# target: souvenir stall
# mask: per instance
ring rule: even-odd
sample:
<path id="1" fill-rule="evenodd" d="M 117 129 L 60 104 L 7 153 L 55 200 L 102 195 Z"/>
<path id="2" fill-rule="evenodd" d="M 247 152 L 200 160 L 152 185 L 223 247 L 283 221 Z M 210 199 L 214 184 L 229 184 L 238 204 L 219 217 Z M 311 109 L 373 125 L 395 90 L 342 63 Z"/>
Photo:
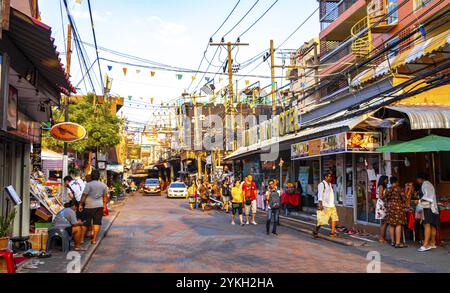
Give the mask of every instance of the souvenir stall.
<path id="1" fill-rule="evenodd" d="M 415 162 L 416 166 L 410 166 L 418 170 L 430 170 L 430 180 L 436 190 L 436 194 L 440 215 L 440 226 L 438 230 L 438 238 L 449 238 L 450 234 L 450 193 L 448 193 L 447 183 L 449 167 L 446 163 L 450 157 L 450 137 L 434 135 L 429 135 L 420 138 L 408 141 L 393 141 L 378 150 L 381 152 L 395 154 L 400 158 L 405 157 L 412 154 L 419 158 L 407 161 Z M 413 213 L 415 209 L 417 201 L 413 200 L 411 208 Z M 402 166 L 399 170 L 400 175 L 402 175 Z M 410 222 L 415 219 L 410 217 Z M 409 226 L 414 227 L 409 222 Z"/>

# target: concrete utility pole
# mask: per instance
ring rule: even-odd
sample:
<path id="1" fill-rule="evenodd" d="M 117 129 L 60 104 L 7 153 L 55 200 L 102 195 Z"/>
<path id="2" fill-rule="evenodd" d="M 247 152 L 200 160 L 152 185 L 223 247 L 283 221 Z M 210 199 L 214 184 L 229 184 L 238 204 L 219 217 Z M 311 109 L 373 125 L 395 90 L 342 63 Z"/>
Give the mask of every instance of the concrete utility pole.
<path id="1" fill-rule="evenodd" d="M 72 28 L 70 24 L 68 25 L 67 40 L 66 65 L 66 73 L 69 77 L 70 75 L 71 63 L 71 40 Z M 62 173 L 63 178 L 68 175 L 68 143 L 64 142 L 63 166 L 63 175 Z M 65 99 L 64 106 L 65 122 L 69 122 L 69 96 L 66 96 Z"/>
<path id="2" fill-rule="evenodd" d="M 212 43 L 209 45 L 214 46 L 223 46 L 227 48 L 228 54 L 228 66 L 229 88 L 229 99 L 228 103 L 225 103 L 225 114 L 227 115 L 229 111 L 230 106 L 231 108 L 232 119 L 231 123 L 233 134 L 233 149 L 234 151 L 236 146 L 234 138 L 235 128 L 235 117 L 234 100 L 233 77 L 233 68 L 232 49 L 237 46 L 249 46 L 249 44 L 247 43 L 240 43 L 239 41 L 235 43 L 228 42 Z"/>

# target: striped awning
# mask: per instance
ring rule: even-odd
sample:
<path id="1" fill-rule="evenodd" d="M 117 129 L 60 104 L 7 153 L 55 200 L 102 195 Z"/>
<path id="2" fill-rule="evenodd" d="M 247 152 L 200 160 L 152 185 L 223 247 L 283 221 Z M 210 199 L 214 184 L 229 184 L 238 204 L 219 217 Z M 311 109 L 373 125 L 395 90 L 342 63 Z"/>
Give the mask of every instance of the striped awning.
<path id="1" fill-rule="evenodd" d="M 408 116 L 412 130 L 431 129 L 450 129 L 450 106 L 424 105 L 403 105 L 399 105 L 391 106 L 386 107 L 386 108 L 406 114 Z"/>
<path id="2" fill-rule="evenodd" d="M 403 65 L 413 63 L 422 57 L 428 55 L 441 49 L 450 43 L 450 31 L 445 31 L 433 37 L 430 37 L 414 46 L 410 49 L 386 60 L 379 65 L 375 67 L 367 69 L 356 76 L 351 82 L 351 86 L 356 87 L 382 76 L 383 76 Z"/>

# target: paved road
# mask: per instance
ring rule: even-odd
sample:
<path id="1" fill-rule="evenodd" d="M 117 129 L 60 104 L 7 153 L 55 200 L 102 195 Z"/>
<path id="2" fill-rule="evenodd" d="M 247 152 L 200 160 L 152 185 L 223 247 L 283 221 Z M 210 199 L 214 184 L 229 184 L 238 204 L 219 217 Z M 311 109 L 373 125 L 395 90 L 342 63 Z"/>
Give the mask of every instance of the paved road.
<path id="1" fill-rule="evenodd" d="M 202 212 L 198 210 L 190 211 L 185 200 L 169 199 L 162 197 L 145 197 L 138 194 L 128 200 L 107 236 L 102 242 L 87 267 L 86 272 L 124 272 L 128 273 L 147 272 L 269 272 L 366 272 L 367 263 L 366 256 L 370 248 L 362 248 L 347 247 L 324 240 L 313 240 L 310 236 L 285 227 L 280 227 L 278 237 L 266 235 L 264 225 L 239 227 L 230 225 L 229 215 L 214 211 Z M 418 266 L 406 260 L 396 260 L 390 257 L 381 266 L 382 272 L 409 272 Z"/>

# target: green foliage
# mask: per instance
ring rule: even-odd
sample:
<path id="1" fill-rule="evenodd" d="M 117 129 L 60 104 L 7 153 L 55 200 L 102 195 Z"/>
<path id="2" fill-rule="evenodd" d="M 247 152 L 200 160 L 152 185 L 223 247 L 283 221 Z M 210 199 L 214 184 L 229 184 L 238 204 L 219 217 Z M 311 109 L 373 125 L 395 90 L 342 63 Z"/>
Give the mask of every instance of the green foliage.
<path id="1" fill-rule="evenodd" d="M 119 196 L 122 194 L 123 190 L 123 186 L 121 182 L 120 181 L 116 181 L 115 183 L 114 181 L 112 185 L 113 189 L 114 195 L 118 197 Z"/>
<path id="2" fill-rule="evenodd" d="M 94 101 L 94 94 L 89 94 L 82 100 L 76 102 L 76 103 L 69 105 L 69 121 L 82 125 L 87 130 L 87 136 L 85 139 L 69 144 L 69 149 L 74 152 L 81 153 L 96 149 L 100 151 L 106 152 L 109 148 L 118 144 L 121 142 L 120 129 L 122 122 L 117 116 L 110 111 L 110 103 L 105 103 L 93 105 Z M 42 146 L 57 151 L 61 151 L 63 148 L 63 142 L 58 141 L 50 137 L 44 137 Z M 53 112 L 53 114 L 56 123 L 64 122 L 64 117 L 61 110 L 57 109 Z"/>
<path id="3" fill-rule="evenodd" d="M 14 208 L 6 217 L 0 216 L 0 238 L 3 237 L 7 237 L 9 234 L 11 230 L 14 219 L 15 219 L 16 211 Z"/>

